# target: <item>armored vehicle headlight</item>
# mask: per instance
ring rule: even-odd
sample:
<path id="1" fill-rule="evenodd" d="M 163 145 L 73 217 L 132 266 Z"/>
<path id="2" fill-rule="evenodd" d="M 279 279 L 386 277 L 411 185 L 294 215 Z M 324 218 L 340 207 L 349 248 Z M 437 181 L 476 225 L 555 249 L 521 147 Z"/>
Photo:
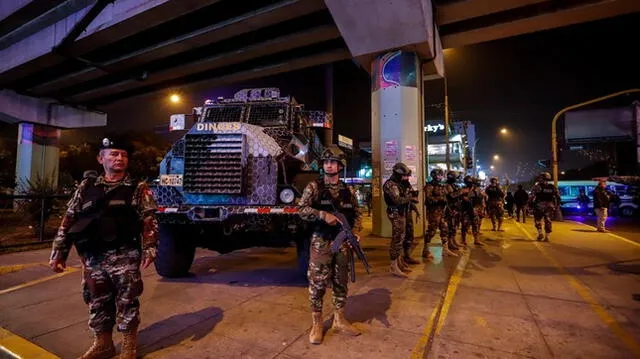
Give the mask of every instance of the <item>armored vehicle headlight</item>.
<path id="1" fill-rule="evenodd" d="M 279 196 L 280 200 L 284 203 L 289 204 L 293 202 L 295 198 L 295 195 L 293 190 L 289 188 L 285 188 L 280 192 Z"/>

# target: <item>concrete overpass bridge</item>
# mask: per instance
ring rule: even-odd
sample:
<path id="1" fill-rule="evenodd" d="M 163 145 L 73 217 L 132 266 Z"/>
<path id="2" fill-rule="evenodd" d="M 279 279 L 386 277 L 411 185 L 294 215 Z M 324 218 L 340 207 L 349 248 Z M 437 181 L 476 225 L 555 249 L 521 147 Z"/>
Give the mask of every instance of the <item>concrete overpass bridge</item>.
<path id="1" fill-rule="evenodd" d="M 212 87 L 352 58 L 371 74 L 374 91 L 372 95 L 372 141 L 374 157 L 374 192 L 388 173 L 384 168 L 386 161 L 406 161 L 416 168 L 416 182 L 423 183 L 423 150 L 421 101 L 423 81 L 444 76 L 442 50 L 640 11 L 640 0 L 389 0 L 258 0 L 248 1 L 226 0 L 11 0 L 0 2 L 0 120 L 21 123 L 19 138 L 55 137 L 55 129 L 106 125 L 107 115 L 99 111 L 101 105 L 142 94 L 204 82 Z M 20 140 L 17 176 L 30 178 L 39 173 L 57 172 L 57 150 L 47 144 Z M 397 152 L 390 158 L 384 158 L 384 143 L 392 143 Z"/>

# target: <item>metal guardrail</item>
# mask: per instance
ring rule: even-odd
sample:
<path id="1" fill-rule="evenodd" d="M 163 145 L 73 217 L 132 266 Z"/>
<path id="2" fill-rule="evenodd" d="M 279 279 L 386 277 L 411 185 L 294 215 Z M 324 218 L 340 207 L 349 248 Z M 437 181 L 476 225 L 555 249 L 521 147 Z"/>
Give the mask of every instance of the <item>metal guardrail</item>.
<path id="1" fill-rule="evenodd" d="M 70 194 L 40 195 L 18 195 L 0 194 L 0 247 L 19 245 L 19 244 L 33 242 L 36 237 L 38 241 L 43 242 L 48 239 L 52 239 L 54 235 L 66 208 L 66 202 L 71 196 Z"/>

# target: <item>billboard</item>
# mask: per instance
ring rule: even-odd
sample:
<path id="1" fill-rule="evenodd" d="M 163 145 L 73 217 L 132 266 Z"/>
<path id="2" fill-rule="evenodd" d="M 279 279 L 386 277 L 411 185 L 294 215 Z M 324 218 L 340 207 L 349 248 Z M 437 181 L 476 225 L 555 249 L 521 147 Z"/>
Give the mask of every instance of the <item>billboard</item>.
<path id="1" fill-rule="evenodd" d="M 565 114 L 564 129 L 566 142 L 569 144 L 612 141 L 629 141 L 633 139 L 633 113 L 632 108 L 612 108 L 610 109 L 598 109 L 578 111 L 570 111 Z"/>

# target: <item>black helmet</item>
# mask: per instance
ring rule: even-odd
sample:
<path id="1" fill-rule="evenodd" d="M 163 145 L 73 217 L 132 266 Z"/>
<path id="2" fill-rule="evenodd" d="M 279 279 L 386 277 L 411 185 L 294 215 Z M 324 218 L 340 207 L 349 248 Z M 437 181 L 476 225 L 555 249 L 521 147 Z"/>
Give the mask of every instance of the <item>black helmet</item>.
<path id="1" fill-rule="evenodd" d="M 324 150 L 321 157 L 321 161 L 325 161 L 332 160 L 339 162 L 343 167 L 346 167 L 346 160 L 344 152 L 336 146 L 335 145 L 331 145 Z"/>
<path id="2" fill-rule="evenodd" d="M 474 183 L 479 186 L 481 185 L 482 181 L 479 177 L 474 177 L 476 178 L 473 178 Z"/>
<path id="3" fill-rule="evenodd" d="M 491 183 L 496 182 L 498 182 L 499 181 L 497 177 L 491 177 L 490 180 Z"/>
<path id="4" fill-rule="evenodd" d="M 411 171 L 408 167 L 408 166 L 401 162 L 399 162 L 394 165 L 392 169 L 393 173 L 402 176 L 409 176 L 411 175 Z"/>
<path id="5" fill-rule="evenodd" d="M 543 172 L 540 174 L 540 178 L 548 181 L 549 180 L 553 179 L 552 178 L 549 172 Z"/>
<path id="6" fill-rule="evenodd" d="M 111 137 L 106 137 L 101 140 L 100 145 L 100 150 L 109 149 L 117 149 L 126 151 L 130 156 L 133 152 L 133 148 L 132 144 L 123 137 L 119 136 L 109 136 Z"/>
<path id="7" fill-rule="evenodd" d="M 447 181 L 455 181 L 459 178 L 460 174 L 456 171 L 451 170 L 447 172 Z"/>
<path id="8" fill-rule="evenodd" d="M 466 175 L 463 180 L 466 185 L 470 186 L 474 184 L 475 182 L 474 178 L 472 176 L 468 175 Z"/>
<path id="9" fill-rule="evenodd" d="M 433 169 L 430 174 L 431 174 L 431 178 L 434 179 L 437 177 L 435 176 L 444 176 L 444 173 L 442 169 L 436 168 L 437 169 Z"/>

